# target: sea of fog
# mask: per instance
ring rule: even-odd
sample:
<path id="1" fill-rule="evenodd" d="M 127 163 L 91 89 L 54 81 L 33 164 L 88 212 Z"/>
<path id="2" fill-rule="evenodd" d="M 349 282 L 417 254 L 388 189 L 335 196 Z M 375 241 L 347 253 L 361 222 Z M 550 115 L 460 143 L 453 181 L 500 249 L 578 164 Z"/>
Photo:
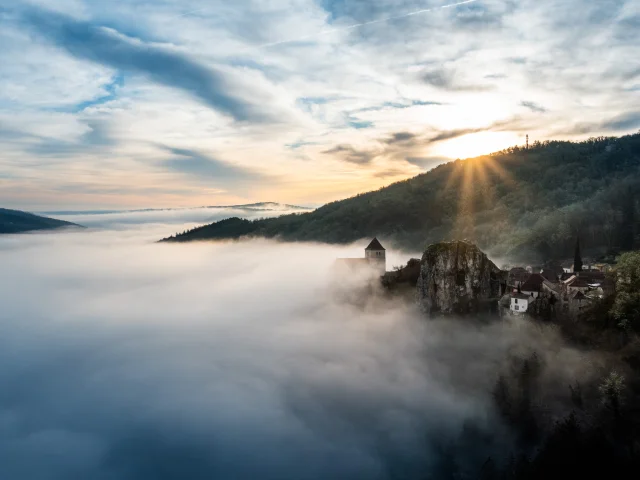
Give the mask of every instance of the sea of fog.
<path id="1" fill-rule="evenodd" d="M 38 212 L 39 214 L 74 223 L 90 228 L 129 229 L 135 226 L 146 225 L 155 225 L 160 228 L 165 227 L 164 236 L 174 233 L 174 229 L 182 230 L 232 217 L 251 219 L 265 218 L 287 214 L 311 211 L 307 208 L 270 202 L 244 205 L 199 207 L 193 208 L 179 208 L 128 210 L 78 211 L 50 211 Z"/>
<path id="2" fill-rule="evenodd" d="M 119 222 L 118 227 L 0 237 L 0 476 L 3 480 L 86 479 L 98 480 L 391 479 L 437 478 L 443 451 L 468 427 L 496 432 L 502 428 L 491 407 L 491 390 L 498 368 L 508 353 L 538 343 L 558 357 L 559 375 L 581 361 L 579 354 L 563 347 L 549 347 L 554 341 L 522 324 L 478 324 L 448 320 L 425 320 L 413 305 L 375 296 L 367 298 L 358 285 L 362 278 L 333 278 L 329 269 L 335 257 L 362 256 L 363 243 L 343 247 L 261 241 L 185 244 L 158 244 L 153 241 L 174 232 L 176 224 Z M 501 441 L 469 453 L 472 457 L 508 450 L 509 438 L 505 433 Z M 407 252 L 390 252 L 389 266 L 408 260 Z"/>

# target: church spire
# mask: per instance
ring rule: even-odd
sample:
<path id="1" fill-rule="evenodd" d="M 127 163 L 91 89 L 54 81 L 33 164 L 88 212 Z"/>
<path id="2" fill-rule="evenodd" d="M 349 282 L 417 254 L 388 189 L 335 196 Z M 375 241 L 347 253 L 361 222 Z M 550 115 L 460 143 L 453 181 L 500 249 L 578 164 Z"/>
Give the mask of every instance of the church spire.
<path id="1" fill-rule="evenodd" d="M 581 255 L 580 244 L 580 242 L 579 235 L 576 242 L 574 260 L 574 273 L 582 272 L 583 268 L 583 263 Z"/>

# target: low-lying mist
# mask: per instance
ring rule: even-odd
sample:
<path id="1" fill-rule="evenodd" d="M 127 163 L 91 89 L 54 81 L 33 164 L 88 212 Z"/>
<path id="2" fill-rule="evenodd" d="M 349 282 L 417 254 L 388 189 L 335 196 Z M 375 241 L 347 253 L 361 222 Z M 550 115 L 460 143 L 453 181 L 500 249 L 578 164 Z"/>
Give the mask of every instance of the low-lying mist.
<path id="1" fill-rule="evenodd" d="M 127 229 L 134 225 L 171 225 L 170 229 L 164 232 L 166 236 L 176 228 L 183 229 L 214 222 L 234 216 L 249 219 L 265 218 L 293 213 L 304 212 L 309 210 L 301 207 L 272 203 L 265 203 L 242 206 L 183 208 L 107 211 L 66 211 L 42 212 L 43 215 L 93 228 Z"/>
<path id="2" fill-rule="evenodd" d="M 340 293 L 358 279 L 340 278 L 337 285 L 329 267 L 337 256 L 362 256 L 362 246 L 340 247 L 258 241 L 169 245 L 150 243 L 150 233 L 89 232 L 15 236 L 0 239 L 0 477 L 4 479 L 237 479 L 372 479 L 436 478 L 442 449 L 470 427 L 495 433 L 494 440 L 469 453 L 470 458 L 509 451 L 511 438 L 493 410 L 491 390 L 508 356 L 537 350 L 555 370 L 547 380 L 564 386 L 577 375 L 590 375 L 590 364 L 580 353 L 563 346 L 554 332 L 519 323 L 427 320 L 412 306 L 380 295 L 350 303 Z M 402 254 L 392 252 L 388 266 L 401 263 Z M 354 296 L 365 295 L 355 284 Z"/>

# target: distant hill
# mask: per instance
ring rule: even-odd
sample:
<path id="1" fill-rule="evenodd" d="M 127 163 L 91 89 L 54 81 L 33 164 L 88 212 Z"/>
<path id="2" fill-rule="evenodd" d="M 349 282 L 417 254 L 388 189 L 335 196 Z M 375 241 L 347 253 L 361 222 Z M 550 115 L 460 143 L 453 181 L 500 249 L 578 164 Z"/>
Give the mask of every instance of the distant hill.
<path id="1" fill-rule="evenodd" d="M 312 210 L 312 208 L 286 204 L 282 204 L 274 202 L 261 202 L 257 203 L 234 205 L 210 206 L 194 207 L 172 208 L 152 208 L 128 210 L 73 210 L 51 211 L 41 212 L 45 215 L 61 215 L 65 216 L 78 215 L 104 215 L 128 213 L 135 213 L 158 212 L 195 210 L 206 209 L 216 210 L 227 209 L 233 209 L 257 211 L 300 210 Z"/>
<path id="2" fill-rule="evenodd" d="M 320 241 L 332 243 L 345 243 L 376 236 L 393 245 L 410 249 L 423 249 L 426 244 L 454 238 L 471 240 L 494 256 L 506 255 L 527 258 L 565 257 L 571 253 L 577 234 L 590 253 L 639 248 L 640 192 L 640 133 L 619 138 L 601 137 L 577 143 L 562 141 L 535 142 L 529 149 L 514 147 L 490 155 L 443 164 L 426 173 L 372 192 L 328 204 L 311 212 L 251 221 L 233 218 L 197 228 L 164 240 L 176 242 L 238 238 L 244 236 L 275 237 L 293 241 Z"/>
<path id="3" fill-rule="evenodd" d="M 114 228 L 118 229 L 128 225 L 146 225 L 150 224 L 177 225 L 182 230 L 188 224 L 188 228 L 198 225 L 215 222 L 230 217 L 238 217 L 250 219 L 267 218 L 289 214 L 310 211 L 311 208 L 267 202 L 251 204 L 168 208 L 153 208 L 122 210 L 75 210 L 36 212 L 39 214 L 84 225 L 91 228 L 105 229 Z"/>
<path id="4" fill-rule="evenodd" d="M 0 234 L 22 233 L 31 231 L 50 230 L 66 227 L 79 227 L 79 225 L 72 223 L 51 218 L 37 215 L 21 211 L 0 208 Z"/>

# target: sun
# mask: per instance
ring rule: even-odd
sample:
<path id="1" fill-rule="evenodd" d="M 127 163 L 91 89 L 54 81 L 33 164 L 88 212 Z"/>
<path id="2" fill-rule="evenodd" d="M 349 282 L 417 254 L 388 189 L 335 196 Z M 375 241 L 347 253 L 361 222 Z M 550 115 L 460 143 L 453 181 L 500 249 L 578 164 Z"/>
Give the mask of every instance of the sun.
<path id="1" fill-rule="evenodd" d="M 462 136 L 443 143 L 433 150 L 436 155 L 455 159 L 456 158 L 464 159 L 492 153 L 506 148 L 515 145 L 522 143 L 522 139 L 516 134 L 509 132 L 480 132 Z"/>

